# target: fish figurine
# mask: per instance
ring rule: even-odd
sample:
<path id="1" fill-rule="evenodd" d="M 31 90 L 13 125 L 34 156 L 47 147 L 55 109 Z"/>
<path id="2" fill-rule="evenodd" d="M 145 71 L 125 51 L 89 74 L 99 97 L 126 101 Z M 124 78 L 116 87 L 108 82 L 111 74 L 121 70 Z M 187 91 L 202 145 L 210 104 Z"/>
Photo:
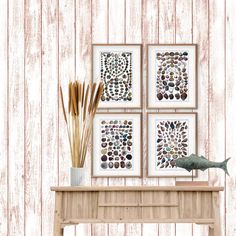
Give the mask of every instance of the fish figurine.
<path id="1" fill-rule="evenodd" d="M 227 159 L 222 162 L 215 162 L 207 160 L 205 157 L 196 155 L 197 154 L 191 154 L 189 157 L 185 157 L 177 159 L 178 160 L 173 160 L 174 164 L 178 167 L 183 168 L 190 172 L 190 171 L 199 169 L 203 171 L 204 171 L 209 168 L 220 168 L 225 171 L 226 174 L 229 175 L 227 168 L 227 162 L 228 162 L 230 158 Z"/>

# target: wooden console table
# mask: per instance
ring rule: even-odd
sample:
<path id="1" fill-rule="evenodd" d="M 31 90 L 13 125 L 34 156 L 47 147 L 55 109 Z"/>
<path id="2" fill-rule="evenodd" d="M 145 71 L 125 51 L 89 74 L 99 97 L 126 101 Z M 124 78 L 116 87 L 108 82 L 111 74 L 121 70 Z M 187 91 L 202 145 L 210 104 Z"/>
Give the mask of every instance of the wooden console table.
<path id="1" fill-rule="evenodd" d="M 209 224 L 209 231 L 211 236 L 220 236 L 219 191 L 223 191 L 223 187 L 218 187 L 196 186 L 192 187 L 186 186 L 179 186 L 159 187 L 149 186 L 131 187 L 126 186 L 122 187 L 52 187 L 51 190 L 55 192 L 54 236 L 59 236 L 63 235 L 63 228 L 67 225 L 83 223 L 186 223 Z"/>

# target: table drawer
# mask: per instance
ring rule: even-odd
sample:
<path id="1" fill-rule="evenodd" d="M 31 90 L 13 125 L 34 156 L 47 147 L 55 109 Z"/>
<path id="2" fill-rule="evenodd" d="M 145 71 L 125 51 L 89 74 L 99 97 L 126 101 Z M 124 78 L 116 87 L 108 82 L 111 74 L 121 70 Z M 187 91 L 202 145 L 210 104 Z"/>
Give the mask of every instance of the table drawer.
<path id="1" fill-rule="evenodd" d="M 103 219 L 137 219 L 141 218 L 141 208 L 139 207 L 141 203 L 141 192 L 137 191 L 113 191 L 115 192 L 110 191 L 112 192 L 99 192 L 98 203 L 98 218 Z"/>
<path id="2" fill-rule="evenodd" d="M 100 192 L 98 199 L 98 218 L 102 219 L 121 219 L 119 220 L 128 219 L 140 219 L 145 218 L 149 219 L 162 218 L 169 218 L 173 216 L 178 214 L 178 194 L 175 192 L 168 192 L 146 191 L 128 191 L 124 192 L 120 191 L 114 192 Z"/>
<path id="3" fill-rule="evenodd" d="M 179 201 L 178 194 L 177 192 L 163 191 L 143 191 L 142 194 L 142 201 L 144 206 L 146 207 L 142 207 L 142 218 L 145 219 L 171 219 L 177 217 L 178 217 L 179 211 Z"/>

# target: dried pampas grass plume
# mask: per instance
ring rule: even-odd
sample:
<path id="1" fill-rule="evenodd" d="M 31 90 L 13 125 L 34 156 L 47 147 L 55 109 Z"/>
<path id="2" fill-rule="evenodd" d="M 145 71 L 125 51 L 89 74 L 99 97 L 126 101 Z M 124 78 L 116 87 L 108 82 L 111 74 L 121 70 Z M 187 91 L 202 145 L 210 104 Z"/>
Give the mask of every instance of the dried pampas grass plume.
<path id="1" fill-rule="evenodd" d="M 66 124 L 70 147 L 72 163 L 72 167 L 80 168 L 84 166 L 89 140 L 92 130 L 93 120 L 97 110 L 101 96 L 103 92 L 103 86 L 102 82 L 95 83 L 91 84 L 91 83 L 87 84 L 84 82 L 74 81 L 76 82 L 69 82 L 68 89 L 68 112 L 66 113 L 65 105 L 61 85 L 60 88 L 60 94 L 62 106 L 63 114 Z"/>

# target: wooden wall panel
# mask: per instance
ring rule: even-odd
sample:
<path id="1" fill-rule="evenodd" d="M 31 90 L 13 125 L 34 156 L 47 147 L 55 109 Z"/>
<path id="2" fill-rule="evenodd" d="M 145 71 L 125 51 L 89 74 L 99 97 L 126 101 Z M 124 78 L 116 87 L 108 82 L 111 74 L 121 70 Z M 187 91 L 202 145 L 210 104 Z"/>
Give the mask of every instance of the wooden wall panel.
<path id="1" fill-rule="evenodd" d="M 74 2 L 70 0 L 62 0 L 59 4 L 58 14 L 59 19 L 58 46 L 59 59 L 58 61 L 59 81 L 59 85 L 62 87 L 63 91 L 64 100 L 68 102 L 68 85 L 69 81 L 73 79 L 75 75 L 75 30 L 74 25 L 75 21 L 74 6 Z M 59 156 L 59 185 L 66 185 L 70 184 L 69 175 L 69 169 L 71 165 L 70 153 L 69 146 L 69 141 L 66 139 L 65 141 L 66 127 L 64 120 L 61 101 L 57 101 L 59 102 Z M 66 111 L 68 108 L 65 101 Z"/>
<path id="2" fill-rule="evenodd" d="M 63 89 L 64 100 L 68 102 L 68 82 L 75 77 L 75 14 L 75 0 L 59 0 L 58 3 L 58 53 L 58 68 L 59 84 Z M 69 174 L 71 163 L 70 154 L 69 143 L 68 139 L 65 139 L 66 129 L 61 103 L 59 99 L 59 109 L 58 118 L 59 122 L 58 139 L 58 149 L 59 154 L 58 167 L 59 172 L 58 181 L 58 185 L 70 185 Z M 65 227 L 64 231 L 66 235 L 71 236 L 75 236 L 75 226 Z M 67 103 L 66 108 L 67 110 Z"/>
<path id="3" fill-rule="evenodd" d="M 91 80 L 91 42 L 92 44 L 91 35 L 91 1 L 85 0 L 76 0 L 76 11 L 75 24 L 76 46 L 75 44 L 76 57 L 75 78 L 81 81 L 85 80 L 88 84 Z M 76 227 L 76 235 L 91 235 L 91 224 L 81 224 Z M 91 186 L 91 156 L 89 151 L 85 163 L 85 168 L 87 168 L 86 175 L 86 184 Z"/>
<path id="4" fill-rule="evenodd" d="M 109 28 L 108 43 L 125 43 L 125 27 L 126 21 L 125 16 L 126 18 L 125 10 L 126 12 L 125 4 L 125 0 L 119 0 L 121 1 L 113 0 L 109 0 L 109 9 L 108 7 L 109 15 Z"/>
<path id="5" fill-rule="evenodd" d="M 133 0 L 126 0 L 125 3 L 125 27 L 125 43 L 135 44 L 141 44 L 142 42 L 142 4 L 141 0 L 131 1 Z M 125 235 L 129 236 L 130 235 L 134 235 L 141 236 L 142 232 L 142 225 L 140 224 L 126 224 L 125 227 Z M 126 178 L 124 183 L 128 186 L 138 186 L 142 185 L 142 179 L 140 178 Z M 128 113 L 130 110 L 125 109 Z"/>
<path id="6" fill-rule="evenodd" d="M 159 21 L 158 26 L 159 32 L 158 43 L 163 44 L 173 44 L 175 43 L 176 17 L 176 8 L 175 1 L 171 0 L 166 0 L 168 1 L 163 0 L 159 0 Z"/>
<path id="7" fill-rule="evenodd" d="M 113 0 L 109 0 L 109 5 L 108 9 L 109 17 L 109 24 L 108 39 L 108 43 L 121 44 L 125 43 L 126 36 L 125 32 L 126 16 L 125 10 L 126 12 L 125 1 L 126 0 L 119 0 L 121 1 Z M 109 235 L 114 235 L 121 236 L 125 234 L 125 225 L 123 224 L 109 224 L 108 229 Z M 116 185 L 125 185 L 125 178 L 109 178 L 108 182 L 109 186 Z"/>
<path id="8" fill-rule="evenodd" d="M 226 58 L 226 86 L 225 90 L 226 102 L 226 115 L 225 119 L 226 125 L 226 158 L 231 157 L 233 158 L 229 162 L 228 169 L 231 177 L 226 176 L 225 191 L 225 195 L 226 207 L 225 211 L 220 214 L 226 217 L 225 228 L 225 235 L 236 235 L 236 224 L 235 220 L 236 210 L 236 172 L 234 168 L 236 165 L 236 144 L 235 146 L 236 140 L 236 123 L 235 125 L 236 115 L 235 107 L 236 101 L 236 83 L 235 79 L 236 75 L 236 68 L 234 62 L 235 55 L 236 49 L 236 31 L 235 27 L 236 17 L 236 1 L 230 0 L 226 0 L 226 35 L 225 44 L 226 46 L 225 50 Z"/>
<path id="9" fill-rule="evenodd" d="M 193 1 L 176 0 L 175 11 L 176 17 L 176 21 L 175 38 L 175 42 L 178 43 L 192 43 L 192 28 L 193 24 L 192 17 L 193 17 L 192 6 Z"/>
<path id="10" fill-rule="evenodd" d="M 92 36 L 91 34 L 93 44 L 103 43 L 104 44 L 108 43 L 109 31 L 109 0 L 93 0 L 92 3 Z M 108 234 L 108 224 L 93 224 L 92 227 L 92 235 L 95 236 L 107 236 Z M 108 178 L 92 178 L 92 185 L 108 186 Z"/>
<path id="11" fill-rule="evenodd" d="M 225 159 L 225 136 L 226 138 L 225 129 L 225 84 L 226 80 L 225 75 L 226 71 L 225 70 L 225 8 L 224 1 L 215 1 L 209 0 L 209 55 L 210 59 L 209 64 L 209 115 L 210 115 L 208 124 L 209 128 L 209 159 L 213 161 L 221 161 Z M 225 185 L 225 174 L 219 169 L 211 169 L 209 172 L 209 180 L 212 185 Z M 220 196 L 221 225 L 221 231 L 225 233 L 225 218 L 224 214 L 225 210 L 225 193 L 221 193 Z"/>
<path id="12" fill-rule="evenodd" d="M 176 1 L 170 0 L 159 0 L 159 25 L 158 23 L 159 28 L 158 43 L 163 44 L 174 44 L 176 36 L 175 37 L 176 27 Z M 175 235 L 175 232 L 176 224 L 160 224 L 159 227 L 159 235 L 171 235 L 169 236 Z M 159 185 L 175 185 L 175 178 L 165 178 L 161 177 L 160 179 L 159 177 Z M 170 109 L 169 112 L 174 112 L 175 110 Z M 158 110 L 161 111 L 163 110 Z"/>
<path id="13" fill-rule="evenodd" d="M 142 4 L 143 13 L 142 14 L 142 32 L 143 54 L 143 97 L 146 98 L 146 89 L 147 67 L 147 44 L 158 43 L 159 27 L 159 2 L 155 0 L 148 1 L 143 1 Z M 147 147 L 147 133 L 146 126 L 147 118 L 145 106 L 146 106 L 146 99 L 143 99 L 143 137 L 144 135 L 143 142 L 143 185 L 149 185 L 158 186 L 159 184 L 157 178 L 147 178 L 147 161 L 146 157 Z M 159 224 L 143 224 L 143 236 L 159 235 Z"/>
<path id="14" fill-rule="evenodd" d="M 0 69 L 2 78 L 1 81 L 0 92 L 1 96 L 0 103 L 0 187 L 1 185 L 0 192 L 0 235 L 7 236 L 8 218 L 8 214 L 7 216 L 8 211 L 7 207 L 8 199 L 8 194 L 7 196 L 8 188 L 7 182 L 8 180 L 8 5 L 7 1 L 1 1 L 0 6 L 0 65 Z"/>
<path id="15" fill-rule="evenodd" d="M 192 42 L 192 36 L 193 38 L 192 31 L 192 27 L 193 23 L 192 18 L 193 20 L 192 7 L 192 1 L 178 0 L 176 0 L 176 4 L 175 9 L 176 13 L 175 34 L 175 43 L 186 44 L 184 43 L 191 44 Z M 192 236 L 192 224 L 176 224 L 176 236 L 187 235 Z M 176 181 L 192 181 L 192 178 L 187 177 L 189 178 L 176 178 Z M 184 109 L 176 109 L 177 112 L 184 112 Z"/>
<path id="16" fill-rule="evenodd" d="M 91 43 L 143 43 L 143 96 L 146 97 L 146 51 L 148 43 L 198 43 L 198 108 L 193 111 L 198 112 L 198 153 L 204 155 L 211 160 L 219 161 L 236 153 L 234 125 L 235 84 L 234 79 L 236 72 L 234 64 L 234 57 L 236 50 L 235 12 L 236 6 L 233 0 L 218 1 L 210 0 L 92 0 L 50 0 L 3 0 L 0 4 L 0 69 L 1 73 L 0 102 L 0 235 L 37 235 L 50 236 L 52 232 L 53 200 L 54 196 L 49 190 L 50 185 L 69 185 L 70 152 L 67 139 L 65 139 L 66 128 L 58 95 L 58 85 L 62 86 L 65 98 L 67 100 L 67 82 L 76 78 L 91 80 Z M 141 235 L 145 236 L 158 235 L 208 235 L 208 227 L 188 224 L 108 224 L 83 225 L 66 227 L 64 235 L 100 235 L 104 236 L 121 235 Z M 229 163 L 229 170 L 231 177 L 225 176 L 222 170 L 211 170 L 207 172 L 200 172 L 196 180 L 209 180 L 212 185 L 223 185 L 227 189 L 221 195 L 221 226 L 223 235 L 234 236 L 236 231 L 235 210 L 235 189 L 234 158 Z M 191 178 L 146 178 L 146 139 L 144 134 L 143 162 L 144 178 L 91 178 L 90 166 L 91 158 L 90 153 L 85 163 L 88 170 L 86 177 L 88 185 L 174 185 L 176 180 L 191 180 Z M 146 99 L 143 103 L 144 123 L 146 122 Z M 128 112 L 128 108 L 118 110 Z M 167 111 L 178 111 L 173 108 Z M 143 129 L 145 135 L 146 130 L 145 125 Z"/>
<path id="17" fill-rule="evenodd" d="M 42 226 L 42 217 L 41 206 L 42 196 L 41 192 L 42 186 L 41 178 L 42 162 L 42 144 L 41 146 L 42 138 L 42 80 L 41 82 L 42 68 L 41 52 L 42 46 L 42 28 L 41 21 L 42 17 L 41 4 L 40 0 L 35 0 L 31 1 L 27 0 L 24 7 L 25 11 L 24 13 L 25 23 L 25 78 L 25 151 L 25 160 L 24 164 L 25 176 L 25 231 L 24 235 L 27 236 L 35 235 L 36 236 L 41 234 Z"/>
<path id="18" fill-rule="evenodd" d="M 208 146 L 208 128 L 206 124 L 208 123 L 208 82 L 208 68 L 209 60 L 208 49 L 209 45 L 208 34 L 208 1 L 202 0 L 193 0 L 193 43 L 197 43 L 197 55 L 198 53 L 197 62 L 198 67 L 197 72 L 198 91 L 197 95 L 198 101 L 198 108 L 194 111 L 198 112 L 198 130 L 202 131 L 198 133 L 198 137 L 197 141 L 198 149 L 198 154 L 204 156 L 209 159 Z M 193 236 L 203 235 L 202 236 L 208 235 L 208 226 L 200 226 L 193 223 Z M 204 181 L 208 179 L 208 171 L 203 172 L 199 171 L 197 177 L 192 179 L 195 181 Z"/>
<path id="19" fill-rule="evenodd" d="M 16 235 L 23 236 L 25 235 L 24 230 L 24 207 L 25 209 L 24 198 L 25 187 L 24 180 L 25 176 L 24 165 L 24 153 L 25 149 L 24 147 L 25 143 L 24 136 L 24 92 L 25 94 L 24 85 L 24 12 L 24 0 L 10 0 L 8 3 L 8 53 L 8 91 L 8 142 L 8 192 L 6 193 L 8 197 L 8 235 Z"/>
<path id="20" fill-rule="evenodd" d="M 125 27 L 125 43 L 130 44 L 135 44 L 133 43 L 140 44 L 142 43 L 142 9 L 142 1 L 140 0 L 136 0 L 134 1 L 130 0 L 126 0 L 125 3 L 126 3 L 125 8 L 126 9 L 125 12 L 126 13 L 125 20 L 126 18 Z"/>
<path id="21" fill-rule="evenodd" d="M 58 89 L 58 5 L 56 0 L 51 1 L 42 1 L 42 95 L 42 148 L 42 172 L 42 235 L 52 235 L 53 233 L 54 204 L 54 195 L 47 186 L 53 185 L 57 185 L 58 181 L 58 104 L 58 94 L 59 96 Z"/>
<path id="22" fill-rule="evenodd" d="M 208 71 L 209 61 L 209 41 L 208 37 L 209 33 L 208 26 L 208 2 L 204 0 L 193 0 L 193 43 L 197 44 L 197 83 L 198 87 L 197 100 L 198 106 L 195 110 L 198 114 L 198 129 L 202 131 L 198 133 L 198 137 L 197 141 L 198 149 L 198 154 L 204 156 L 209 159 L 208 142 L 208 131 L 207 127 L 208 119 L 208 91 L 209 75 Z M 203 181 L 208 179 L 208 171 L 203 172 L 199 171 L 196 178 L 192 179 L 194 180 Z"/>

